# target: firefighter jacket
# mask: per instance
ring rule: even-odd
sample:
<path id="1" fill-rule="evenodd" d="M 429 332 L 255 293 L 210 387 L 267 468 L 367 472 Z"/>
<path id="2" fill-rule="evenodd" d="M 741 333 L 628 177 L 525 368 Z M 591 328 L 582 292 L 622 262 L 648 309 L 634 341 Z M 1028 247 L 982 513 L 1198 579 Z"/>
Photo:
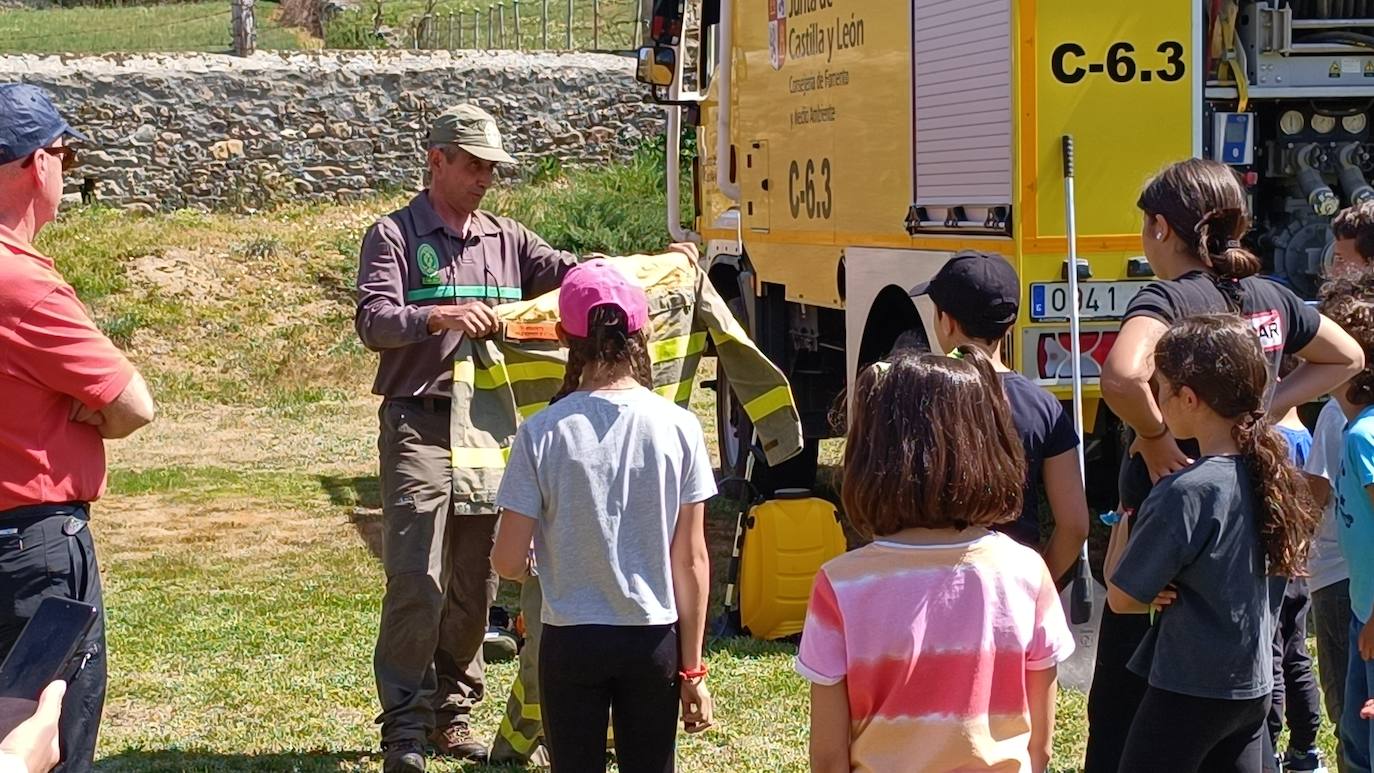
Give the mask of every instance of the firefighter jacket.
<path id="1" fill-rule="evenodd" d="M 755 429 L 764 455 L 773 466 L 799 453 L 804 443 L 798 411 L 785 376 L 752 342 L 702 270 L 682 254 L 649 255 L 639 255 L 609 259 L 644 286 L 649 300 L 649 345 L 654 391 L 686 408 L 692 393 L 697 370 L 709 336 L 730 385 Z M 567 351 L 559 345 L 556 334 L 558 291 L 553 291 L 533 299 L 495 307 L 504 324 L 498 334 L 488 339 L 465 339 L 455 355 L 450 439 L 452 454 L 454 506 L 456 513 L 493 513 L 497 490 L 518 424 L 545 406 L 563 385 Z"/>

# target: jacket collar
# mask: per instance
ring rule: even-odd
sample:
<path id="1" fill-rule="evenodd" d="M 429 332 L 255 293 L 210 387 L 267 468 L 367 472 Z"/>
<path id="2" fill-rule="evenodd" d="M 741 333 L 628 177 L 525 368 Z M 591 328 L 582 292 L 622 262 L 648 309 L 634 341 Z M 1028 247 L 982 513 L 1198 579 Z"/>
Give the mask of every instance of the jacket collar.
<path id="1" fill-rule="evenodd" d="M 429 199 L 429 190 L 425 189 L 416 195 L 409 204 L 417 233 L 422 236 L 442 230 L 455 238 L 462 238 L 463 234 L 458 234 L 445 223 L 435 210 Z M 479 210 L 472 213 L 469 222 L 470 236 L 487 236 L 499 230 L 492 216 L 483 211 Z"/>

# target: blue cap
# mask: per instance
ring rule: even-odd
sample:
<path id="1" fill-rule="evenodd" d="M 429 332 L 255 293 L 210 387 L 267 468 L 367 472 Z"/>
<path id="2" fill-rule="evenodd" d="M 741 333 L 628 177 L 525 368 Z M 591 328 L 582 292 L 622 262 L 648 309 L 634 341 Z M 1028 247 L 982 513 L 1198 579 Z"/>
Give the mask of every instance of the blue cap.
<path id="1" fill-rule="evenodd" d="M 89 140 L 86 136 L 72 128 L 58 113 L 55 106 L 43 90 L 33 85 L 21 83 L 0 83 L 0 165 L 24 158 L 42 148 L 50 145 L 60 137 L 68 136 L 81 140 Z"/>

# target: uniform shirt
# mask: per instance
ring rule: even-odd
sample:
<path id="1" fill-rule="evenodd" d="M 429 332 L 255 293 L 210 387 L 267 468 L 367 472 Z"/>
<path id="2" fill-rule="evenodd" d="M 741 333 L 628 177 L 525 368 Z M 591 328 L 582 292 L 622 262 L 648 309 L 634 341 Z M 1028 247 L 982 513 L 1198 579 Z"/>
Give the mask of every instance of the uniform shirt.
<path id="1" fill-rule="evenodd" d="M 1340 551 L 1335 508 L 1337 499 L 1334 488 L 1344 454 L 1343 432 L 1347 420 L 1338 402 L 1333 399 L 1326 402 L 1316 422 L 1311 452 L 1304 466 L 1305 472 L 1326 479 L 1333 487 L 1309 555 L 1308 564 L 1310 591 L 1316 591 L 1349 578 L 1349 572 L 1344 558 Z"/>
<path id="2" fill-rule="evenodd" d="M 1054 668 L 1075 650 L 1052 577 L 1037 553 L 1004 535 L 974 528 L 967 543 L 925 546 L 880 540 L 825 563 L 815 580 L 796 662 L 796 671 L 813 683 L 832 686 L 844 679 L 851 716 L 850 766 L 853 771 L 1029 771 L 1028 747 L 1031 728 L 1024 672 Z"/>
<path id="3" fill-rule="evenodd" d="M 0 232 L 0 396 L 0 511 L 39 504 L 97 500 L 104 492 L 106 475 L 103 439 L 95 427 L 69 420 L 74 398 L 97 412 L 116 400 L 131 380 L 135 371 L 121 352 L 100 332 L 70 286 L 61 278 L 51 259 Z"/>
<path id="4" fill-rule="evenodd" d="M 1234 282 L 1219 279 L 1200 269 L 1174 279 L 1156 281 L 1141 290 L 1131 302 L 1124 316 L 1123 323 L 1139 316 L 1152 318 L 1166 325 L 1198 314 L 1233 312 L 1240 314 L 1250 325 L 1260 340 L 1270 375 L 1263 402 L 1267 408 L 1271 398 L 1283 355 L 1296 353 L 1307 346 L 1317 334 L 1321 318 L 1319 313 L 1286 288 L 1266 278 L 1250 277 Z M 1139 508 L 1152 486 L 1143 458 L 1139 454 L 1123 458 L 1119 481 L 1122 504 L 1129 509 Z M 1194 441 L 1181 441 L 1180 449 L 1194 459 L 1199 452 Z M 1133 433 L 1127 438 L 1127 448 L 1134 439 Z M 1240 298 L 1239 308 L 1235 307 L 1235 296 Z"/>
<path id="5" fill-rule="evenodd" d="M 1247 700 L 1268 694 L 1273 688 L 1272 647 L 1275 619 L 1284 584 L 1271 585 L 1257 523 L 1255 486 L 1240 456 L 1207 456 L 1159 482 L 1138 511 L 1128 545 L 1110 581 L 1136 601 L 1147 604 L 1170 584 L 1177 588 L 1177 599 L 1161 611 L 1127 666 L 1158 689 L 1200 698 Z"/>
<path id="6" fill-rule="evenodd" d="M 1374 483 L 1374 406 L 1368 406 L 1345 428 L 1342 464 L 1335 489 L 1338 539 L 1348 567 L 1350 581 L 1349 590 L 1352 613 L 1362 623 L 1369 621 L 1374 605 L 1374 509 L 1366 488 Z"/>
<path id="7" fill-rule="evenodd" d="M 998 528 L 1024 545 L 1036 548 L 1040 547 L 1039 495 L 1042 485 L 1044 460 L 1076 449 L 1079 441 L 1071 419 L 1057 398 L 1017 372 L 1001 373 L 1001 379 L 1011 411 L 1013 424 L 1023 444 L 1027 466 L 1022 513 L 1017 520 Z"/>
<path id="8" fill-rule="evenodd" d="M 716 493 L 714 471 L 696 415 L 645 388 L 590 392 L 574 392 L 530 418 L 517 433 L 497 499 L 498 507 L 537 520 L 533 544 L 543 598 L 541 618 L 545 624 L 638 626 L 671 624 L 678 620 L 671 572 L 670 549 L 680 507 L 708 500 Z"/>
<path id="9" fill-rule="evenodd" d="M 462 336 L 454 330 L 431 334 L 428 328 L 429 307 L 482 300 L 492 305 L 536 296 L 556 287 L 577 257 L 554 249 L 519 222 L 480 211 L 472 213 L 466 235 L 455 232 L 444 223 L 432 206 L 427 191 L 422 191 L 404 208 L 384 217 L 368 230 L 361 249 L 355 327 L 364 345 L 382 354 L 372 392 L 389 397 L 416 396 L 450 398 L 453 358 Z"/>

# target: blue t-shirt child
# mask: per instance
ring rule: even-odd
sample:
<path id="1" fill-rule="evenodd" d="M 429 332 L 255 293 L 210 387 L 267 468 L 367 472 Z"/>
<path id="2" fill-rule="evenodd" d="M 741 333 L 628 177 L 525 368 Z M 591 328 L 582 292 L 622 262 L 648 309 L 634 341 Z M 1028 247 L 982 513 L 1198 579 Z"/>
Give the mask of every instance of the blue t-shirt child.
<path id="1" fill-rule="evenodd" d="M 1362 624 L 1368 621 L 1374 605 L 1374 508 L 1365 487 L 1374 484 L 1374 404 L 1364 408 L 1358 416 L 1348 424 L 1344 432 L 1344 461 L 1337 479 L 1336 492 L 1337 531 L 1340 546 L 1349 566 L 1351 607 L 1355 618 Z"/>

